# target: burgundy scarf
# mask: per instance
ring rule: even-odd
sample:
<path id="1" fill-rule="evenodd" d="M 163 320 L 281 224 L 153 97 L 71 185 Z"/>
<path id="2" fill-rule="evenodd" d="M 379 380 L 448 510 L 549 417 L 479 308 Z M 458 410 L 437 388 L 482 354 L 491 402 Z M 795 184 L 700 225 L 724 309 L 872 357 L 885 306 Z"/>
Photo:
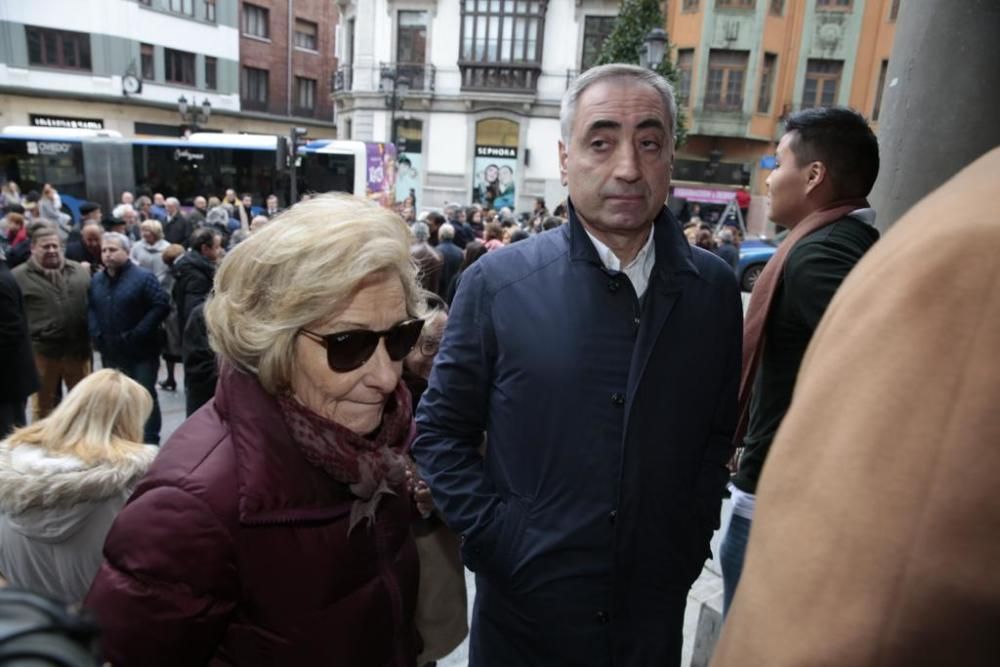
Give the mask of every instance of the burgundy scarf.
<path id="1" fill-rule="evenodd" d="M 738 448 L 742 447 L 749 420 L 750 402 L 752 389 L 764 348 L 766 325 L 772 303 L 783 278 L 785 262 L 791 251 L 802 238 L 842 218 L 857 209 L 870 207 L 866 199 L 850 199 L 833 202 L 827 206 L 812 213 L 795 226 L 766 265 L 754 286 L 744 325 L 743 350 L 743 362 L 739 396 L 739 418 L 733 444 Z"/>
<path id="2" fill-rule="evenodd" d="M 412 412 L 410 394 L 404 383 L 400 382 L 386 404 L 380 428 L 371 436 L 361 436 L 340 425 L 313 412 L 288 395 L 279 397 L 278 401 L 292 438 L 309 462 L 323 470 L 338 482 L 348 485 L 352 494 L 357 497 L 352 506 L 348 533 L 364 518 L 373 524 L 381 496 L 396 493 L 392 487 L 405 486 L 405 472 L 408 460 L 407 453 L 412 433 Z"/>

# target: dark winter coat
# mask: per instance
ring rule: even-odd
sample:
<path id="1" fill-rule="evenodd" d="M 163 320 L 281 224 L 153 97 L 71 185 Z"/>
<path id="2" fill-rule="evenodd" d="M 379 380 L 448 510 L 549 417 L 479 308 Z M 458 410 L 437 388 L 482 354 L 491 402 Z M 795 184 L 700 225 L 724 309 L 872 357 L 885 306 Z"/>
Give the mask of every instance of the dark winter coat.
<path id="1" fill-rule="evenodd" d="M 216 265 L 203 256 L 198 251 L 190 250 L 176 261 L 172 268 L 175 280 L 172 289 L 172 295 L 177 308 L 178 321 L 179 329 L 183 331 L 190 315 L 195 306 L 204 302 L 212 288 Z"/>
<path id="2" fill-rule="evenodd" d="M 678 663 L 685 596 L 710 553 L 709 540 L 717 527 L 736 417 L 742 325 L 741 300 L 733 272 L 715 255 L 689 246 L 673 216 L 665 208 L 655 223 L 655 265 L 641 302 L 624 274 L 607 270 L 572 210 L 569 224 L 484 256 L 465 271 L 449 317 L 444 339 L 419 410 L 414 456 L 448 524 L 462 536 L 465 565 L 477 573 L 478 596 L 473 617 L 470 665 L 665 665 Z M 488 434 L 485 460 L 480 451 L 483 430 Z"/>
<path id="3" fill-rule="evenodd" d="M 187 248 L 194 226 L 191 221 L 182 214 L 178 213 L 173 218 L 167 218 L 163 225 L 164 239 L 173 244 L 178 244 Z"/>
<path id="4" fill-rule="evenodd" d="M 23 298 L 17 283 L 5 261 L 0 258 L 0 402 L 15 402 L 22 401 L 37 390 L 39 385 L 28 329 Z"/>
<path id="5" fill-rule="evenodd" d="M 49 358 L 90 359 L 91 351 L 88 329 L 88 293 L 91 280 L 90 272 L 74 261 L 68 259 L 64 264 L 59 285 L 54 284 L 45 274 L 45 270 L 30 260 L 12 272 L 22 290 L 31 332 L 33 349 L 38 353 Z"/>
<path id="6" fill-rule="evenodd" d="M 100 252 L 95 255 L 90 253 L 86 245 L 83 244 L 82 240 L 78 239 L 67 242 L 66 246 L 65 255 L 66 259 L 81 263 L 85 262 L 89 264 L 91 275 L 96 274 L 102 266 L 102 260 Z"/>
<path id="7" fill-rule="evenodd" d="M 91 340 L 103 356 L 114 358 L 143 359 L 156 358 L 159 354 L 160 346 L 158 334 L 159 327 L 170 311 L 169 298 L 153 273 L 127 261 L 114 278 L 105 270 L 93 276 L 90 287 L 88 311 Z"/>
<path id="8" fill-rule="evenodd" d="M 451 240 L 441 240 L 435 248 L 441 255 L 444 261 L 441 271 L 440 280 L 440 288 L 438 294 L 443 298 L 447 299 L 448 291 L 454 277 L 460 270 L 464 257 L 462 250 Z"/>
<path id="9" fill-rule="evenodd" d="M 413 621 L 418 581 L 418 560 L 410 529 L 412 504 L 405 492 L 382 498 L 374 528 L 359 525 L 348 536 L 348 524 L 353 498 L 347 488 L 307 461 L 289 436 L 277 402 L 249 375 L 226 367 L 221 375 L 216 396 L 175 432 L 113 526 L 105 546 L 106 559 L 84 603 L 98 615 L 107 659 L 116 665 L 320 665 L 362 667 L 414 665 L 418 648 Z"/>

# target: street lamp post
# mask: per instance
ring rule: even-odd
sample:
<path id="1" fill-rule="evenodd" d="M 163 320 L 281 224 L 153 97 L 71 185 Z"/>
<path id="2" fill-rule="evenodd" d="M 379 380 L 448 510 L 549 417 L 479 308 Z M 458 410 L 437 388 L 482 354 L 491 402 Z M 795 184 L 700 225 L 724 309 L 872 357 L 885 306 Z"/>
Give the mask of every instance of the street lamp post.
<path id="1" fill-rule="evenodd" d="M 385 101 L 391 112 L 390 122 L 391 130 L 391 143 L 398 148 L 397 144 L 398 140 L 395 119 L 397 110 L 402 109 L 405 98 L 409 91 L 410 85 L 410 80 L 395 67 L 388 67 L 382 69 L 381 78 L 382 89 L 387 92 Z"/>
<path id="2" fill-rule="evenodd" d="M 661 28 L 652 28 L 643 40 L 643 45 L 640 55 L 640 65 L 654 70 L 658 69 L 665 56 L 668 37 L 666 31 Z"/>
<path id="3" fill-rule="evenodd" d="M 199 126 L 207 123 L 211 114 L 211 104 L 207 96 L 199 106 L 193 98 L 192 104 L 189 104 L 187 99 L 182 95 L 178 100 L 178 111 L 181 117 L 183 124 L 189 127 L 191 132 L 196 132 L 200 129 Z"/>

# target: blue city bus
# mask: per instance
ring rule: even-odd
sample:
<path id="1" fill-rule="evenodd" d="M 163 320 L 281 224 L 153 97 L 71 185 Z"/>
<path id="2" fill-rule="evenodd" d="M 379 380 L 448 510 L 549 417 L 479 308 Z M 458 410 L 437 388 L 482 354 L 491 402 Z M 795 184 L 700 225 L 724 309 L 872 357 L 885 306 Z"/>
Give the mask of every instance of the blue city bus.
<path id="1" fill-rule="evenodd" d="M 278 164 L 278 138 L 273 135 L 240 135 L 217 133 L 196 133 L 187 138 L 124 138 L 117 132 L 98 130 L 68 130 L 49 128 L 7 127 L 0 134 L 0 182 L 14 180 L 25 194 L 50 182 L 59 192 L 70 213 L 78 218 L 78 204 L 84 200 L 99 202 L 108 212 L 118 202 L 121 191 L 129 190 L 137 195 L 159 192 L 176 197 L 187 207 L 197 195 L 221 197 L 230 187 L 239 194 L 248 193 L 260 204 L 273 192 L 284 207 L 291 193 L 288 167 Z M 371 152 L 387 152 L 383 145 L 357 141 L 315 140 L 300 149 L 296 159 L 298 193 L 340 191 L 374 199 L 366 173 Z"/>

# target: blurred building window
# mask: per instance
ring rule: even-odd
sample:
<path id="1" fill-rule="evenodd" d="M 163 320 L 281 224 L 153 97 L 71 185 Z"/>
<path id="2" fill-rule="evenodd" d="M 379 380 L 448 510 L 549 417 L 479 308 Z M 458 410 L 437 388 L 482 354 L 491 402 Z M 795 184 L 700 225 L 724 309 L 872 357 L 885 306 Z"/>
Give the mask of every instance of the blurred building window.
<path id="1" fill-rule="evenodd" d="M 91 56 L 90 35 L 86 33 L 50 29 L 33 26 L 26 26 L 26 32 L 29 64 L 55 68 L 91 71 Z"/>
<path id="2" fill-rule="evenodd" d="M 242 28 L 243 34 L 264 39 L 270 39 L 269 24 L 269 9 L 247 3 L 243 3 Z"/>
<path id="3" fill-rule="evenodd" d="M 704 104 L 706 109 L 724 111 L 737 111 L 743 108 L 743 90 L 749 55 L 747 51 L 714 49 L 710 51 L 708 77 Z"/>
<path id="4" fill-rule="evenodd" d="M 801 107 L 802 109 L 821 106 L 825 107 L 835 105 L 843 66 L 843 62 L 839 60 L 809 59 L 807 63 L 807 69 Z"/>

